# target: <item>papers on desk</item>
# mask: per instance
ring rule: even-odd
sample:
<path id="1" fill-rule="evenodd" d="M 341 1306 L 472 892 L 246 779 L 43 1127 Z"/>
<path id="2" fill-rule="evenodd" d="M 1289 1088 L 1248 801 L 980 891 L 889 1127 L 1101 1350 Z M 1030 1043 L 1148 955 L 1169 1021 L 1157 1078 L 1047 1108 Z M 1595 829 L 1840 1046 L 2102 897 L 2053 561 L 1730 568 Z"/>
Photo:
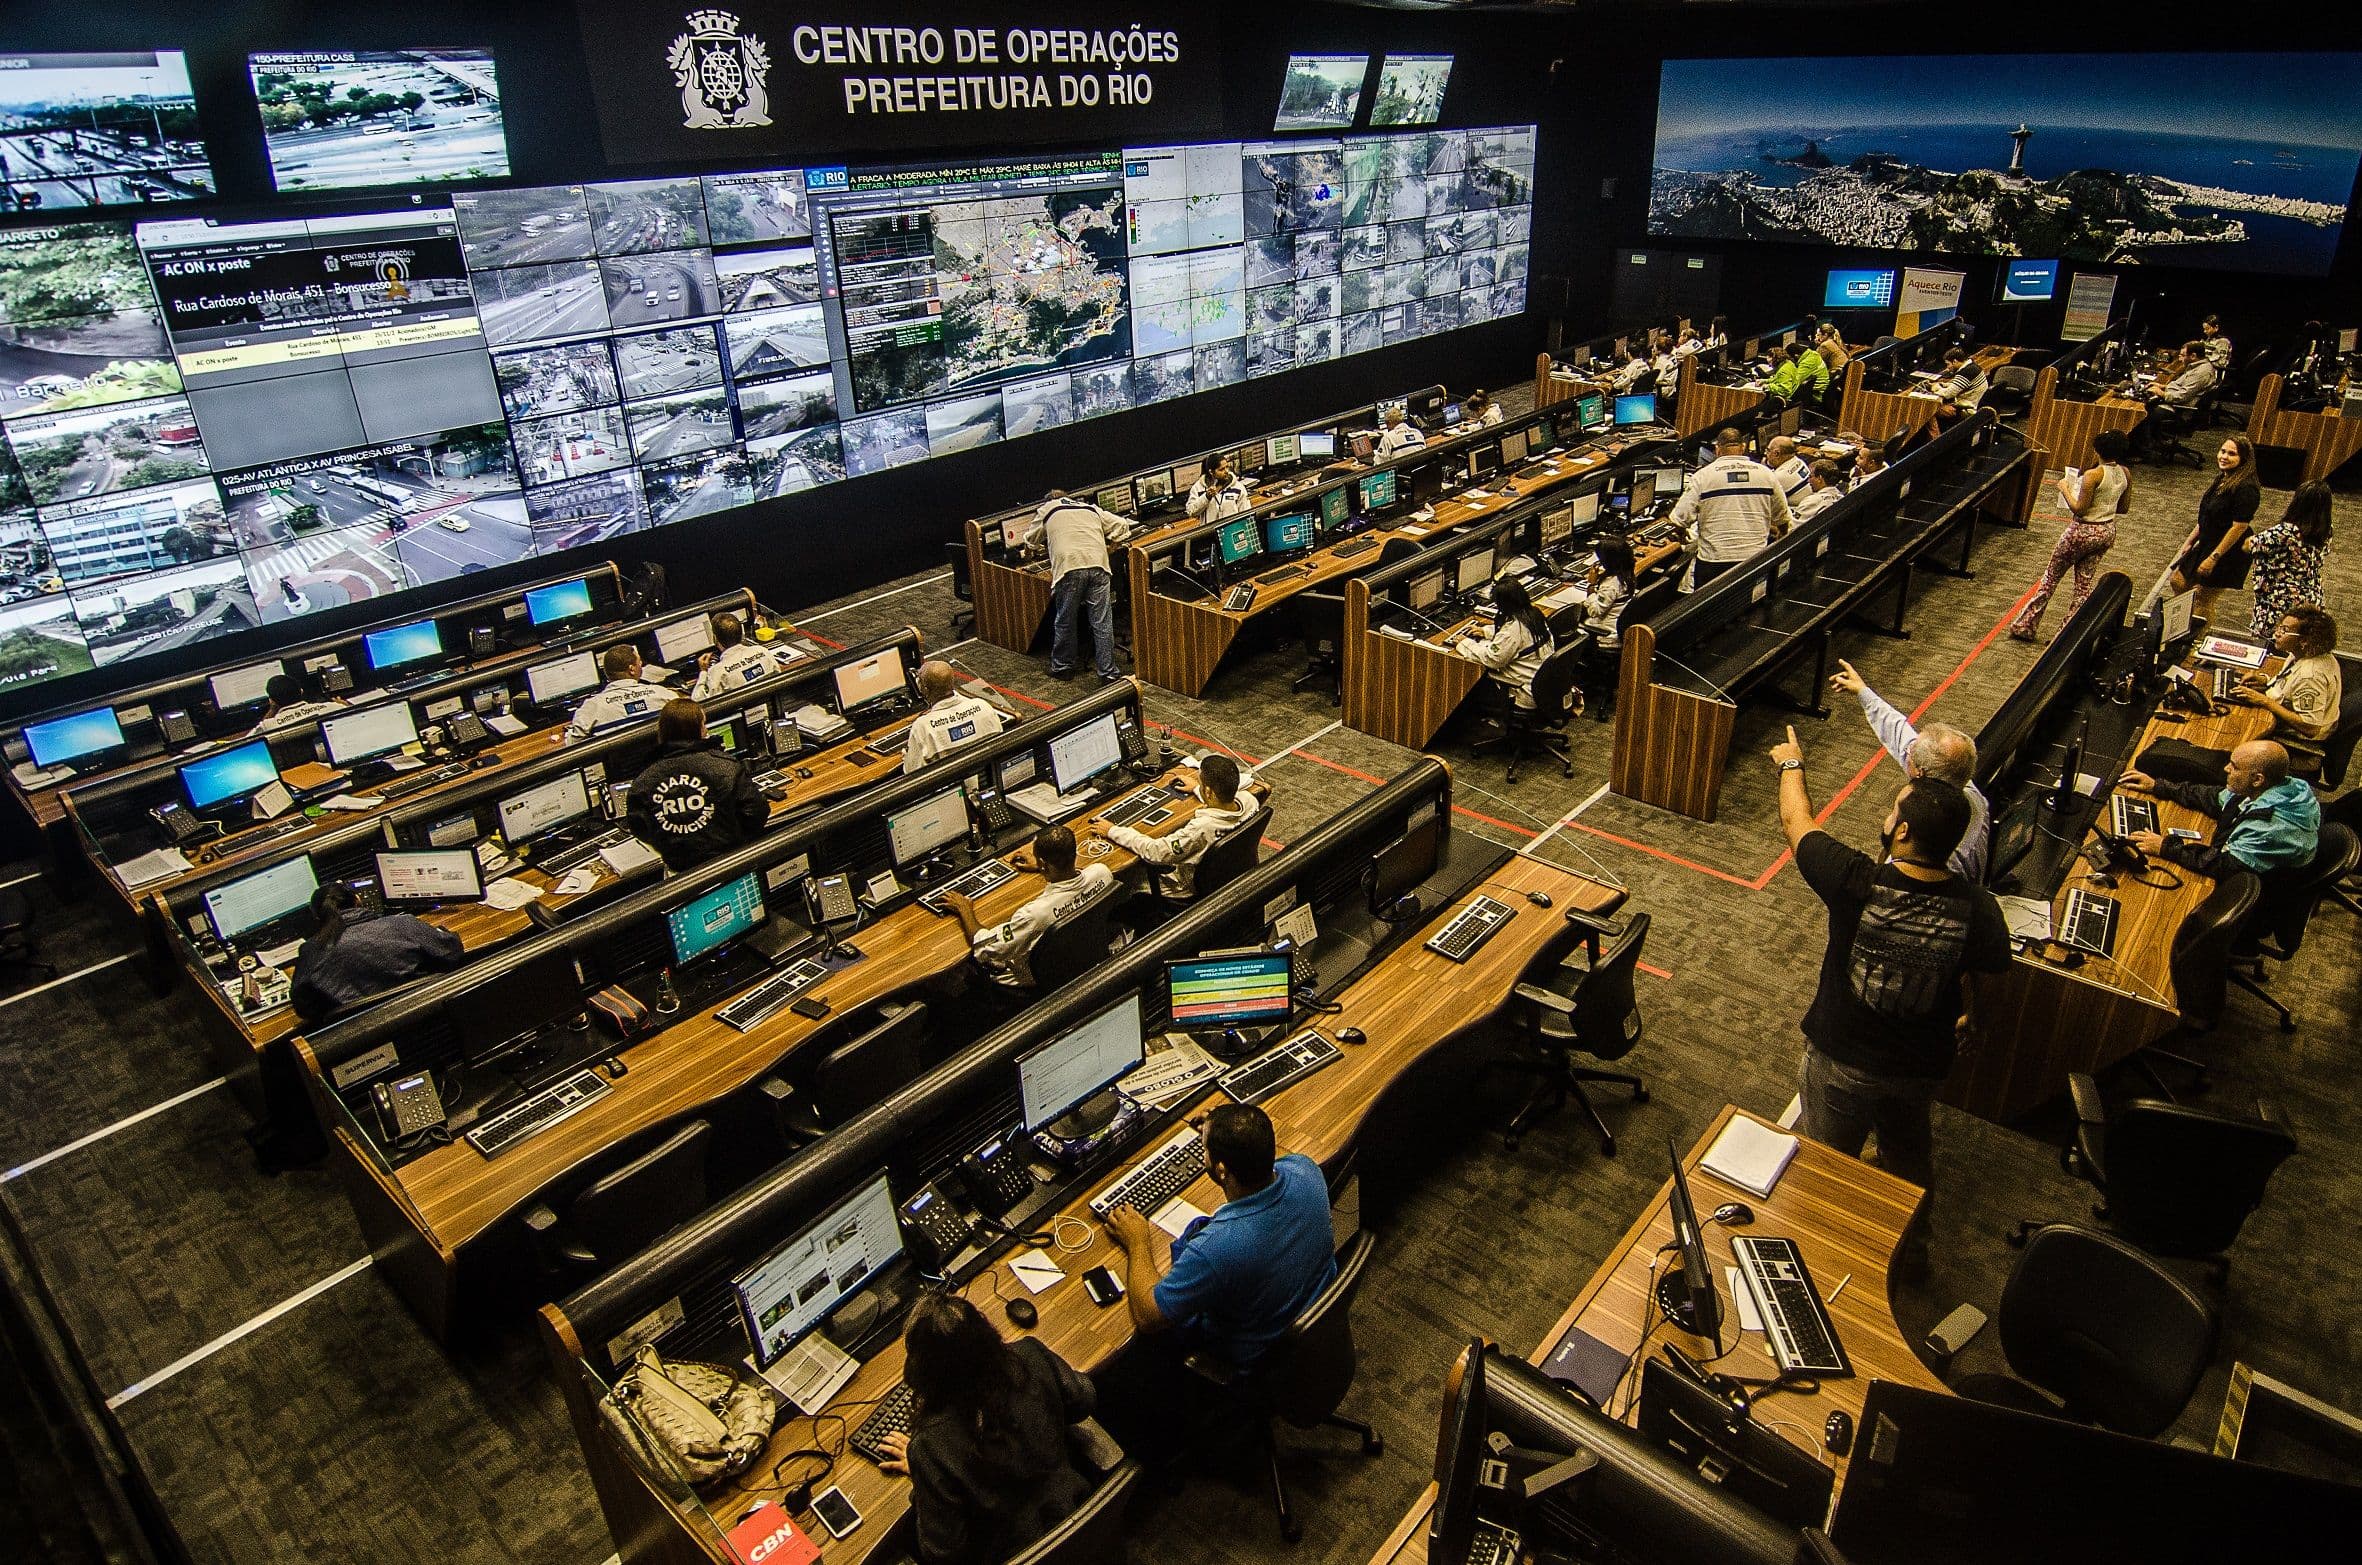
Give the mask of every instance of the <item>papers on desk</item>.
<path id="1" fill-rule="evenodd" d="M 1763 1331 L 1763 1323 L 1753 1295 L 1742 1280 L 1737 1266 L 1726 1266 L 1725 1277 L 1729 1294 L 1736 1303 L 1741 1331 Z"/>
<path id="2" fill-rule="evenodd" d="M 550 889 L 556 894 L 563 896 L 578 896 L 588 891 L 597 884 L 599 877 L 595 868 L 586 864 L 572 869 Z"/>
<path id="3" fill-rule="evenodd" d="M 1067 795 L 1059 794 L 1053 782 L 1046 781 L 1034 784 L 1006 795 L 1006 803 L 1042 824 L 1053 824 L 1079 813 L 1090 807 L 1094 796 L 1086 789 Z"/>
<path id="4" fill-rule="evenodd" d="M 301 938 L 255 952 L 259 962 L 266 968 L 287 968 L 294 962 L 300 953 L 303 943 Z"/>
<path id="5" fill-rule="evenodd" d="M 1734 1114 L 1721 1135 L 1700 1161 L 1701 1170 L 1760 1197 L 1768 1196 L 1799 1148 L 1799 1138 L 1769 1128 L 1748 1116 Z"/>
<path id="6" fill-rule="evenodd" d="M 1009 1269 L 1031 1294 L 1040 1294 L 1064 1279 L 1065 1274 L 1055 1261 L 1046 1255 L 1038 1253 L 1024 1253 L 1011 1258 L 1008 1263 Z"/>
<path id="7" fill-rule="evenodd" d="M 1574 606 L 1584 600 L 1584 592 L 1581 586 L 1569 583 L 1553 591 L 1537 601 L 1536 606 L 1547 612 Z"/>
<path id="8" fill-rule="evenodd" d="M 2052 934 L 2052 908 L 2049 902 L 2020 896 L 2001 896 L 1996 899 L 2003 912 L 2008 933 L 2013 941 L 2048 942 Z"/>
<path id="9" fill-rule="evenodd" d="M 661 862 L 659 853 L 637 838 L 629 838 L 624 841 L 602 850 L 597 856 L 613 874 L 620 878 L 629 876 L 648 866 Z"/>
<path id="10" fill-rule="evenodd" d="M 1144 1064 L 1115 1084 L 1126 1097 L 1147 1108 L 1161 1108 L 1187 1095 L 1198 1083 L 1218 1075 L 1224 1067 L 1195 1042 L 1185 1040 L 1150 1055 Z"/>
<path id="11" fill-rule="evenodd" d="M 1172 1239 L 1178 1240 L 1192 1223 L 1209 1215 L 1185 1199 L 1177 1197 L 1160 1207 L 1149 1220 Z"/>
<path id="12" fill-rule="evenodd" d="M 12 768 L 12 774 L 19 783 L 29 788 L 44 787 L 72 776 L 73 772 L 71 767 L 62 766 L 45 770 L 37 767 L 29 761 L 19 763 Z"/>
<path id="13" fill-rule="evenodd" d="M 527 726 L 524 721 L 507 712 L 501 712 L 483 718 L 487 729 L 503 738 L 513 738 L 526 732 Z"/>
<path id="14" fill-rule="evenodd" d="M 493 881 L 486 886 L 485 901 L 488 906 L 500 911 L 516 911 L 542 898 L 542 892 L 540 888 L 516 878 L 510 877 Z"/>
<path id="15" fill-rule="evenodd" d="M 1414 641 L 1418 639 L 1412 631 L 1401 626 L 1389 623 L 1378 627 L 1377 633 L 1406 641 Z"/>
<path id="16" fill-rule="evenodd" d="M 386 802 L 382 795 L 363 795 L 341 792 L 319 802 L 321 807 L 328 810 L 347 812 L 362 812 L 377 808 Z"/>
<path id="17" fill-rule="evenodd" d="M 112 866 L 112 872 L 126 889 L 135 889 L 189 870 L 194 866 L 178 849 L 167 847 L 153 850 L 121 864 Z"/>
<path id="18" fill-rule="evenodd" d="M 422 769 L 427 764 L 422 757 L 405 752 L 387 754 L 378 759 L 388 769 L 398 774 L 406 773 Z"/>
<path id="19" fill-rule="evenodd" d="M 812 1332 L 767 1368 L 756 1371 L 805 1415 L 818 1415 L 858 1370 L 859 1361 L 829 1340 L 822 1332 Z M 750 1369 L 755 1367 L 751 1357 L 746 1361 Z"/>

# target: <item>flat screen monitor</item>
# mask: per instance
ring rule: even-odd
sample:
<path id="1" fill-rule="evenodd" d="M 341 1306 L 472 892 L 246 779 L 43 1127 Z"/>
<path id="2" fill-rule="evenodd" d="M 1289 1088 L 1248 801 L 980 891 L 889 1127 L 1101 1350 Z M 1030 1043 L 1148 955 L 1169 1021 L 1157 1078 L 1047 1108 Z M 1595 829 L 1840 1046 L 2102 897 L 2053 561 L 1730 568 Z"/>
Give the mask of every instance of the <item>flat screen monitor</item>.
<path id="1" fill-rule="evenodd" d="M 1824 295 L 1824 309 L 1884 309 L 1893 307 L 1897 274 L 1895 268 L 1877 269 L 1832 269 L 1827 273 Z"/>
<path id="2" fill-rule="evenodd" d="M 320 731 L 331 762 L 338 766 L 350 765 L 399 750 L 418 740 L 415 723 L 409 702 L 398 700 L 323 720 Z"/>
<path id="3" fill-rule="evenodd" d="M 1574 514 L 1574 525 L 1578 527 L 1588 525 L 1596 520 L 1600 506 L 1601 492 L 1594 490 L 1576 496 L 1570 504 Z"/>
<path id="4" fill-rule="evenodd" d="M 207 919 L 216 937 L 225 942 L 306 908 L 318 885 L 314 864 L 308 855 L 300 855 L 204 893 L 202 899 Z"/>
<path id="5" fill-rule="evenodd" d="M 1050 739 L 1048 746 L 1052 780 L 1058 793 L 1067 794 L 1117 765 L 1121 759 L 1121 743 L 1116 713 L 1105 711 L 1079 727 Z"/>
<path id="6" fill-rule="evenodd" d="M 837 667 L 833 672 L 840 713 L 848 713 L 866 705 L 901 694 L 906 686 L 902 659 L 898 650 L 889 650 Z"/>
<path id="7" fill-rule="evenodd" d="M 1250 515 L 1223 524 L 1217 534 L 1221 559 L 1224 564 L 1234 564 L 1257 555 L 1261 546 L 1260 529 L 1257 519 Z"/>
<path id="8" fill-rule="evenodd" d="M 1570 503 L 1545 512 L 1541 518 L 1538 529 L 1538 544 L 1546 550 L 1563 542 L 1571 536 L 1576 525 L 1576 506 Z"/>
<path id="9" fill-rule="evenodd" d="M 1033 782 L 1040 772 L 1037 752 L 1029 749 L 1006 756 L 999 764 L 997 776 L 1000 788 L 1004 794 L 1024 788 Z"/>
<path id="10" fill-rule="evenodd" d="M 587 579 L 574 580 L 531 589 L 524 594 L 528 621 L 537 628 L 589 615 L 593 607 Z"/>
<path id="11" fill-rule="evenodd" d="M 1606 398 L 1602 393 L 1590 392 L 1578 397 L 1576 403 L 1577 416 L 1584 432 L 1593 432 L 1610 426 L 1610 414 Z"/>
<path id="12" fill-rule="evenodd" d="M 279 778 L 267 741 L 258 739 L 180 766 L 177 773 L 193 808 L 205 810 L 247 799 Z"/>
<path id="13" fill-rule="evenodd" d="M 261 704 L 269 699 L 269 681 L 285 671 L 284 664 L 274 660 L 225 671 L 209 676 L 209 689 L 216 711 L 226 711 Z"/>
<path id="14" fill-rule="evenodd" d="M 1139 1066 L 1144 1056 L 1144 1034 L 1141 998 L 1134 993 L 1047 1043 L 1020 1056 L 1017 1063 L 1023 1129 L 1034 1133 L 1092 1098 Z"/>
<path id="15" fill-rule="evenodd" d="M 1145 510 L 1161 505 L 1169 501 L 1174 491 L 1174 479 L 1170 469 L 1135 476 L 1133 483 L 1140 509 Z"/>
<path id="16" fill-rule="evenodd" d="M 1102 487 L 1093 495 L 1093 502 L 1101 508 L 1122 516 L 1129 517 L 1135 514 L 1137 506 L 1134 486 L 1127 480 Z"/>
<path id="17" fill-rule="evenodd" d="M 1277 555 L 1309 549 L 1314 542 L 1315 518 L 1311 511 L 1271 515 L 1264 519 L 1265 539 L 1268 552 Z"/>
<path id="18" fill-rule="evenodd" d="M 1655 423 L 1656 418 L 1656 396 L 1652 393 L 1645 394 L 1620 395 L 1615 398 L 1614 423 L 1618 428 Z"/>
<path id="19" fill-rule="evenodd" d="M 758 1367 L 767 1367 L 822 1323 L 903 1253 L 901 1229 L 887 1177 L 882 1173 L 733 1280 L 732 1288 Z"/>
<path id="20" fill-rule="evenodd" d="M 1454 563 L 1454 591 L 1459 594 L 1467 594 L 1489 584 L 1494 575 L 1496 550 L 1488 544 L 1460 556 Z"/>
<path id="21" fill-rule="evenodd" d="M 439 625 L 432 619 L 366 633 L 363 638 L 365 658 L 372 670 L 386 671 L 441 657 L 444 650 Z"/>
<path id="22" fill-rule="evenodd" d="M 658 662 L 669 666 L 694 657 L 715 646 L 711 623 L 701 614 L 656 628 L 653 638 Z"/>
<path id="23" fill-rule="evenodd" d="M 1378 511 L 1394 505 L 1397 497 L 1397 473 L 1393 468 L 1362 475 L 1358 480 L 1362 509 L 1366 512 Z"/>
<path id="24" fill-rule="evenodd" d="M 1441 415 L 1441 422 L 1447 426 L 1457 425 L 1462 419 L 1462 404 L 1456 402 L 1446 403 Z"/>
<path id="25" fill-rule="evenodd" d="M 547 951 L 485 980 L 470 990 L 466 1003 L 449 1006 L 442 1011 L 461 1047 L 463 1062 L 476 1066 L 497 1055 L 509 1041 L 536 1034 L 552 1023 L 580 1017 L 584 1011 L 584 980 L 572 954 L 566 950 Z"/>
<path id="26" fill-rule="evenodd" d="M 1628 522 L 1632 496 L 1630 491 L 1618 491 L 1608 495 L 1606 503 L 1611 515 L 1620 522 Z"/>
<path id="27" fill-rule="evenodd" d="M 1273 466 L 1292 464 L 1298 459 L 1298 437 L 1294 434 L 1270 436 L 1265 443 L 1266 464 Z"/>
<path id="28" fill-rule="evenodd" d="M 73 762 L 125 744 L 116 714 L 112 708 L 101 708 L 28 726 L 22 731 L 35 764 L 45 769 Z"/>
<path id="29" fill-rule="evenodd" d="M 2013 259 L 2005 263 L 2002 272 L 2001 302 L 2017 303 L 2049 301 L 2055 296 L 2060 264 L 2057 260 L 2031 260 Z"/>
<path id="30" fill-rule="evenodd" d="M 1351 491 L 1340 485 L 1322 492 L 1319 498 L 1320 514 L 1320 525 L 1324 533 L 1345 526 L 1351 517 Z"/>
<path id="31" fill-rule="evenodd" d="M 1401 55 L 1385 54 L 1369 118 L 1371 127 L 1436 124 L 1454 62 L 1452 55 Z"/>
<path id="32" fill-rule="evenodd" d="M 956 786 L 887 816 L 887 829 L 892 856 L 898 867 L 913 864 L 966 835 L 969 821 L 963 790 Z"/>
<path id="33" fill-rule="evenodd" d="M 1292 1012 L 1290 953 L 1278 951 L 1256 951 L 1167 960 L 1166 973 L 1171 1018 L 1175 1028 L 1190 1029 L 1285 1024 Z"/>
<path id="34" fill-rule="evenodd" d="M 1273 129 L 1281 133 L 1309 130 L 1346 130 L 1355 124 L 1370 59 L 1365 55 L 1291 55 L 1286 65 Z"/>
<path id="35" fill-rule="evenodd" d="M 1499 443 L 1504 464 L 1515 464 L 1523 461 L 1529 453 L 1531 431 L 1521 429 L 1513 431 L 1503 437 Z"/>
<path id="36" fill-rule="evenodd" d="M 1205 464 L 1202 459 L 1192 459 L 1175 465 L 1171 471 L 1170 492 L 1186 496 L 1202 477 Z"/>
<path id="37" fill-rule="evenodd" d="M 1656 482 L 1653 470 L 1635 474 L 1630 491 L 1629 511 L 1636 516 L 1647 511 L 1653 506 L 1656 495 Z"/>
<path id="38" fill-rule="evenodd" d="M 1444 570 L 1438 568 L 1411 578 L 1405 585 L 1405 600 L 1408 607 L 1414 611 L 1423 612 L 1434 607 L 1442 597 L 1445 578 Z"/>
<path id="39" fill-rule="evenodd" d="M 667 913 L 667 925 L 676 962 L 683 965 L 712 952 L 756 927 L 766 916 L 758 872 L 750 871 Z"/>
<path id="40" fill-rule="evenodd" d="M 1687 471 L 1679 466 L 1660 466 L 1651 470 L 1656 498 L 1662 499 L 1670 495 L 1677 496 L 1686 488 Z"/>
<path id="41" fill-rule="evenodd" d="M 1234 470 L 1243 475 L 1258 472 L 1264 468 L 1266 459 L 1266 446 L 1261 442 L 1253 442 L 1233 449 L 1230 453 Z"/>
<path id="42" fill-rule="evenodd" d="M 480 862 L 472 848 L 381 851 L 374 855 L 378 880 L 386 904 L 438 904 L 482 901 L 484 893 Z"/>
<path id="43" fill-rule="evenodd" d="M 282 193 L 497 179 L 511 172 L 494 53 L 486 48 L 257 53 L 248 57 L 249 76 L 262 113 L 272 184 Z"/>
<path id="44" fill-rule="evenodd" d="M 1372 907 L 1383 912 L 1404 897 L 1413 894 L 1435 870 L 1440 858 L 1443 816 L 1430 804 L 1422 817 L 1409 822 L 1403 834 L 1372 857 L 1369 901 Z"/>
<path id="45" fill-rule="evenodd" d="M 2196 588 L 2186 592 L 2166 598 L 2161 605 L 2161 644 L 2170 647 L 2189 635 L 2192 626 Z"/>
<path id="46" fill-rule="evenodd" d="M 1440 1561 L 1466 1561 L 1473 1546 L 1477 1523 L 1478 1478 L 1486 1457 L 1485 1343 L 1481 1335 L 1471 1342 L 1461 1366 L 1457 1392 L 1451 1406 L 1438 1455 L 1438 1495 L 1429 1525 L 1429 1558 Z"/>
<path id="47" fill-rule="evenodd" d="M 1638 1398 L 1640 1436 L 1717 1489 L 1790 1529 L 1819 1524 L 1828 1514 L 1835 1470 L 1812 1452 L 1785 1437 L 1766 1420 L 1739 1415 L 1719 1390 L 1666 1358 L 1650 1357 L 1642 1367 Z"/>
<path id="48" fill-rule="evenodd" d="M 512 849 L 589 815 L 592 805 L 582 772 L 571 771 L 499 800 L 496 807 L 503 839 Z"/>
<path id="49" fill-rule="evenodd" d="M 1471 477 L 1480 478 L 1499 471 L 1503 463 L 1503 451 L 1499 442 L 1486 441 L 1473 448 L 1470 453 L 1469 472 Z"/>
<path id="50" fill-rule="evenodd" d="M 529 698 L 538 706 L 554 706 L 586 691 L 596 688 L 599 683 L 598 663 L 594 654 L 584 651 L 547 663 L 534 666 L 525 671 Z"/>
<path id="51" fill-rule="evenodd" d="M 1296 435 L 1298 459 L 1304 461 L 1327 461 L 1333 459 L 1336 453 L 1336 439 L 1334 433 L 1329 431 L 1308 431 Z"/>
<path id="52" fill-rule="evenodd" d="M 1660 1287 L 1660 1298 L 1667 1301 L 1667 1312 L 1679 1328 L 1713 1341 L 1720 1323 L 1720 1306 L 1714 1271 L 1709 1263 L 1702 1232 L 1688 1187 L 1679 1146 L 1668 1136 L 1667 1143 L 1671 1168 L 1669 1215 L 1682 1262 L 1678 1279 L 1666 1278 Z"/>

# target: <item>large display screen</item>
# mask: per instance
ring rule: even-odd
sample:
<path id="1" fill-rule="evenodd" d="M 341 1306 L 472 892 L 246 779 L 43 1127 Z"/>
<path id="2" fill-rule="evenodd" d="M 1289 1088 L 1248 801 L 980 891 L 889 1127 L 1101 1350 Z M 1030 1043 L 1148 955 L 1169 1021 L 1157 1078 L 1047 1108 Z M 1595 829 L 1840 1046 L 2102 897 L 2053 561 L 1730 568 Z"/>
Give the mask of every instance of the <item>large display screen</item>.
<path id="1" fill-rule="evenodd" d="M 505 176 L 510 167 L 494 60 L 489 51 L 462 49 L 255 54 L 249 57 L 249 70 L 263 124 L 274 186 L 281 191 L 346 189 L 480 180 Z"/>
<path id="2" fill-rule="evenodd" d="M 66 54 L 0 54 L 0 212 L 19 214 L 174 201 L 212 195 L 216 185 L 198 123 L 185 57 L 177 50 L 126 53 Z"/>
<path id="3" fill-rule="evenodd" d="M 1372 128 L 1432 124 L 1439 119 L 1453 63 L 1451 55 L 1388 55 L 1384 57 L 1369 122 Z"/>
<path id="4" fill-rule="evenodd" d="M 1368 55 L 1291 55 L 1283 79 L 1274 128 L 1278 131 L 1349 128 L 1354 124 L 1368 68 Z"/>
<path id="5" fill-rule="evenodd" d="M 2330 270 L 2362 151 L 2362 55 L 2349 54 L 2115 54 L 1879 58 L 1874 65 L 1827 59 L 1669 60 L 1662 66 L 1649 228 L 1666 237 L 1770 239 L 1937 252 L 2055 256 L 2082 263 L 2150 263 L 2318 275 Z"/>

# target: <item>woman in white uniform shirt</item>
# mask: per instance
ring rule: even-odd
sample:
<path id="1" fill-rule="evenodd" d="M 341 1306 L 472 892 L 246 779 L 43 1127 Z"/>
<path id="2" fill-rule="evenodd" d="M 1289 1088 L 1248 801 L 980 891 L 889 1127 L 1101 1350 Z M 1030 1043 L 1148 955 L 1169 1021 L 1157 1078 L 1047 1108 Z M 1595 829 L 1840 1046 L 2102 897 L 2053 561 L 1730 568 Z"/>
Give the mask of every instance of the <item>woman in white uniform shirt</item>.
<path id="1" fill-rule="evenodd" d="M 1533 681 L 1554 647 L 1545 619 L 1532 603 L 1526 589 L 1514 579 L 1496 580 L 1492 590 L 1498 617 L 1492 636 L 1462 639 L 1454 650 L 1479 663 L 1507 690 L 1514 704 L 1521 709 L 1533 708 Z"/>

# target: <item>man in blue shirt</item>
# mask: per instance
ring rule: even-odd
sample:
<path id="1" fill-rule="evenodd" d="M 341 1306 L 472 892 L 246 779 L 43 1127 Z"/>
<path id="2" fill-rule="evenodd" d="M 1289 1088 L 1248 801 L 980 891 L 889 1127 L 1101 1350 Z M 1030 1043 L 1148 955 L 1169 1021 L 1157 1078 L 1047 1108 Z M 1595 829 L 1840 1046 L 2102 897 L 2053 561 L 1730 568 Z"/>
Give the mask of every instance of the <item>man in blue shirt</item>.
<path id="1" fill-rule="evenodd" d="M 1155 1231 L 1147 1217 L 1128 1207 L 1109 1212 L 1109 1226 L 1126 1259 L 1127 1296 L 1133 1326 L 1141 1335 L 1176 1330 L 1190 1347 L 1212 1348 L 1242 1369 L 1251 1367 L 1285 1335 L 1291 1323 L 1337 1275 L 1326 1181 L 1316 1163 L 1299 1153 L 1275 1159 L 1275 1138 L 1269 1117 L 1253 1106 L 1225 1105 L 1209 1113 L 1201 1133 L 1210 1175 L 1224 1192 L 1224 1202 L 1212 1215 L 1194 1220 L 1171 1245 L 1171 1264 L 1158 1276 Z"/>

